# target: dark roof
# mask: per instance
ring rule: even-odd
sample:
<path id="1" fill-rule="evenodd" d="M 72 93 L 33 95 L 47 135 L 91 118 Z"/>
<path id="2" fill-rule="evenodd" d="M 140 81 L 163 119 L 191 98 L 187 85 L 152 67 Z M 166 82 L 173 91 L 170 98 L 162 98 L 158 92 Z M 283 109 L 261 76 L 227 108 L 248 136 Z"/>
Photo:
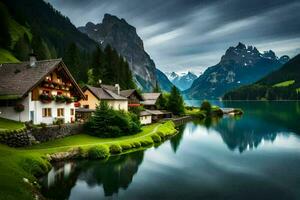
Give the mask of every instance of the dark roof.
<path id="1" fill-rule="evenodd" d="M 140 112 L 140 116 L 152 116 L 152 113 L 151 113 L 146 110 Z"/>
<path id="2" fill-rule="evenodd" d="M 108 88 L 100 87 L 95 87 L 88 85 L 86 85 L 83 89 L 83 91 L 86 91 L 87 89 L 92 92 L 95 96 L 96 97 L 100 100 L 127 100 L 127 98 L 123 97 L 119 95 L 118 95 L 112 91 L 107 89 Z"/>
<path id="3" fill-rule="evenodd" d="M 10 96 L 12 95 L 22 97 L 30 91 L 37 85 L 44 80 L 44 77 L 60 66 L 65 70 L 68 75 L 75 86 L 80 97 L 84 97 L 84 96 L 80 88 L 66 67 L 61 59 L 54 59 L 50 60 L 36 61 L 35 67 L 30 67 L 29 62 L 13 63 L 0 64 L 0 96 Z"/>
<path id="4" fill-rule="evenodd" d="M 143 93 L 142 96 L 144 100 L 143 102 L 140 102 L 144 105 L 155 105 L 157 101 L 161 94 L 162 93 Z"/>
<path id="5" fill-rule="evenodd" d="M 127 89 L 129 90 L 124 90 L 120 91 L 120 95 L 125 97 L 128 98 L 134 93 L 136 94 L 139 99 L 139 100 L 143 100 L 143 97 L 138 93 L 136 89 Z"/>
<path id="6" fill-rule="evenodd" d="M 160 97 L 161 93 L 143 93 L 142 95 L 145 100 L 156 100 Z"/>

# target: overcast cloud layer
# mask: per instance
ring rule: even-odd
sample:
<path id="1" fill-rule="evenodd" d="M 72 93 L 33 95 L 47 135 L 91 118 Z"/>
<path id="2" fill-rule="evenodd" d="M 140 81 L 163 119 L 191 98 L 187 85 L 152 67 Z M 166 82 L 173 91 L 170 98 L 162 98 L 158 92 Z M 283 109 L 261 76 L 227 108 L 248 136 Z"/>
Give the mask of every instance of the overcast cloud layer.
<path id="1" fill-rule="evenodd" d="M 300 52 L 300 0 L 294 0 L 185 0 L 70 0 L 49 0 L 50 3 L 64 15 L 68 16 L 76 26 L 80 26 L 84 25 L 89 21 L 96 23 L 101 23 L 104 13 L 109 13 L 125 19 L 128 23 L 136 27 L 139 35 L 143 39 L 146 50 L 154 60 L 157 67 L 166 72 L 175 71 L 180 72 L 184 72 L 189 70 L 197 73 L 202 72 L 208 67 L 218 63 L 221 57 L 229 46 L 234 46 L 240 41 L 248 45 L 257 46 L 260 51 L 272 49 L 280 56 L 286 54 L 290 56 L 294 56 Z"/>

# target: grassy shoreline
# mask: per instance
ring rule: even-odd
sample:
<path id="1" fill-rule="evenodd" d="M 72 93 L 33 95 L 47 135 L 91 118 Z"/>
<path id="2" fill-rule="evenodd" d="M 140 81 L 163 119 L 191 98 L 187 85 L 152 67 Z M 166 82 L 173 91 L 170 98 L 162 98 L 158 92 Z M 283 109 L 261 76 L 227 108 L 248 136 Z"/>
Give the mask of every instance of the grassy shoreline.
<path id="1" fill-rule="evenodd" d="M 8 147 L 4 145 L 0 145 L 0 179 L 5 181 L 0 181 L 0 199 L 10 200 L 17 199 L 34 199 L 36 195 L 39 195 L 38 186 L 36 177 L 40 176 L 48 172 L 52 168 L 50 161 L 55 161 L 56 156 L 57 157 L 62 160 L 66 159 L 85 158 L 93 159 L 90 149 L 97 147 L 105 151 L 99 151 L 105 154 L 99 154 L 94 159 L 104 159 L 114 155 L 119 155 L 145 149 L 162 142 L 176 134 L 175 124 L 171 121 L 164 122 L 166 123 L 155 124 L 143 127 L 141 132 L 135 135 L 121 137 L 119 138 L 98 138 L 82 134 L 71 136 L 53 141 L 44 143 L 26 148 L 18 149 Z"/>

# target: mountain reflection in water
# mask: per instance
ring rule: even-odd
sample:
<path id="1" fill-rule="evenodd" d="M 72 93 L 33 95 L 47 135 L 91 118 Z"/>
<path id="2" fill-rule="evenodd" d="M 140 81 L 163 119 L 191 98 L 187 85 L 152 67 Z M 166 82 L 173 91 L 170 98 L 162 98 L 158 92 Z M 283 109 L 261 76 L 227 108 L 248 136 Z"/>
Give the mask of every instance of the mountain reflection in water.
<path id="1" fill-rule="evenodd" d="M 103 161 L 91 161 L 85 160 L 61 163 L 56 163 L 48 175 L 41 179 L 42 192 L 45 197 L 51 199 L 70 199 L 74 200 L 87 199 L 115 198 L 126 199 L 231 199 L 300 199 L 300 191 L 296 188 L 300 188 L 300 126 L 298 125 L 300 117 L 300 102 L 217 102 L 224 107 L 238 107 L 243 109 L 245 113 L 242 117 L 232 117 L 226 116 L 220 119 L 216 118 L 190 122 L 180 127 L 177 135 L 162 144 L 144 151 L 136 152 L 120 156 L 115 156 Z M 200 105 L 198 100 L 195 104 Z"/>

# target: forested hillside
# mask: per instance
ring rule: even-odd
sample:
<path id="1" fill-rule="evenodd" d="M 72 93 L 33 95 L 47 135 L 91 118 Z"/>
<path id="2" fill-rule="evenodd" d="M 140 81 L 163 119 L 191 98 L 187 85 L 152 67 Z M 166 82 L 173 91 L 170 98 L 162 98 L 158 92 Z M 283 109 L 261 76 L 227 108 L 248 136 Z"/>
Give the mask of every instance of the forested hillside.
<path id="1" fill-rule="evenodd" d="M 225 94 L 223 99 L 228 100 L 300 100 L 300 54 L 299 54 L 284 65 L 278 70 L 271 73 L 254 84 L 242 87 L 232 91 Z"/>
<path id="2" fill-rule="evenodd" d="M 88 82 L 96 84 L 95 79 L 102 79 L 104 83 L 109 84 L 120 83 L 121 87 L 125 89 L 134 86 L 128 64 L 116 51 L 109 47 L 102 51 L 98 44 L 86 35 L 82 33 L 71 23 L 69 19 L 53 8 L 50 4 L 40 0 L 28 0 L 24 1 L 14 0 L 2 0 L 0 3 L 0 24 L 1 28 L 0 37 L 0 63 L 7 62 L 27 61 L 29 53 L 33 50 L 39 60 L 43 60 L 48 59 L 62 57 L 64 61 L 75 78 L 78 82 L 83 84 Z M 100 56 L 98 59 L 94 56 Z"/>

